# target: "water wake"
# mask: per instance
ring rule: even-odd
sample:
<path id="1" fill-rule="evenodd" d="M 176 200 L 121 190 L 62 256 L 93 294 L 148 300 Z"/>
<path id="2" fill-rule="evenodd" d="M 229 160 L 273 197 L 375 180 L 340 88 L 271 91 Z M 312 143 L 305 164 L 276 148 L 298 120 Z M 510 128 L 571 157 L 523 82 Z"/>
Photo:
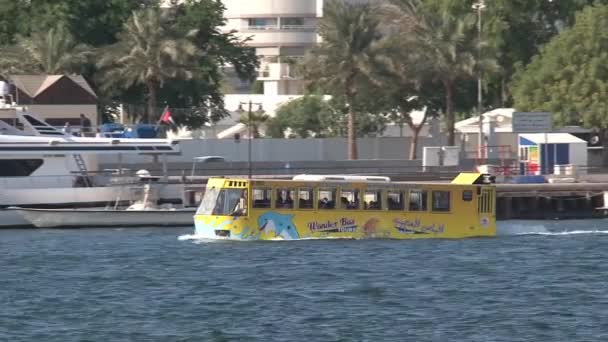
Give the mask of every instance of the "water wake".
<path id="1" fill-rule="evenodd" d="M 572 231 L 553 232 L 535 233 L 530 233 L 525 235 L 542 235 L 557 236 L 572 235 L 593 234 L 608 234 L 608 230 L 576 230 Z"/>
<path id="2" fill-rule="evenodd" d="M 178 237 L 179 242 L 180 241 L 192 241 L 197 244 L 204 243 L 215 243 L 219 242 L 228 241 L 228 239 L 214 238 L 214 239 L 206 237 L 201 235 L 193 234 L 186 234 Z"/>
<path id="3" fill-rule="evenodd" d="M 575 230 L 562 230 L 558 231 L 554 230 L 549 230 L 547 226 L 537 221 L 510 221 L 506 222 L 498 222 L 497 227 L 497 235 L 502 236 L 525 235 L 561 236 L 573 235 L 596 234 L 608 234 L 608 230 L 594 229 L 583 230 L 579 229 Z"/>
<path id="4" fill-rule="evenodd" d="M 180 241 L 183 241 L 199 239 L 196 234 L 186 234 L 178 237 L 179 242 Z"/>
<path id="5" fill-rule="evenodd" d="M 501 221 L 497 223 L 497 235 L 502 236 L 522 235 L 539 234 L 551 234 L 551 233 L 546 226 L 538 222 L 514 221 Z"/>

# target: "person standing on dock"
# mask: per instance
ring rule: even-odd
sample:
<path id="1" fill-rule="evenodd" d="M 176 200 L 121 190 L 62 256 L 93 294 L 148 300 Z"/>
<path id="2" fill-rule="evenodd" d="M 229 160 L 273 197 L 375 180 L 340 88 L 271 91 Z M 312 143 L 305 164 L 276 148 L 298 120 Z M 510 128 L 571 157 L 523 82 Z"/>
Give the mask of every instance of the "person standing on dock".
<path id="1" fill-rule="evenodd" d="M 66 122 L 63 128 L 62 127 L 62 132 L 67 135 L 70 135 L 71 133 L 71 127 L 69 122 Z"/>

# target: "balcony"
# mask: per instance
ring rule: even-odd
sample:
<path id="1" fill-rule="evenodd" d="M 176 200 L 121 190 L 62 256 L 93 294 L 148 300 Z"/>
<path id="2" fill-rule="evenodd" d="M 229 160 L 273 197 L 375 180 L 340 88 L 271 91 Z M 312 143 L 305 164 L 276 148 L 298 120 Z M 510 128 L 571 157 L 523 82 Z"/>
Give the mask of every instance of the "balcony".
<path id="1" fill-rule="evenodd" d="M 314 29 L 306 30 L 297 30 L 293 29 L 289 30 L 282 30 L 275 28 L 266 27 L 262 30 L 261 26 L 254 30 L 245 30 L 236 33 L 239 38 L 249 38 L 247 45 L 254 47 L 295 46 L 312 45 L 317 43 L 319 39 L 317 34 Z"/>
<path id="2" fill-rule="evenodd" d="M 277 80 L 292 79 L 296 78 L 295 71 L 294 67 L 287 63 L 271 63 L 266 65 L 258 72 L 258 80 L 264 81 L 265 80 Z"/>
<path id="3" fill-rule="evenodd" d="M 252 31 L 271 30 L 277 30 L 278 28 L 279 27 L 275 24 L 271 24 L 273 25 L 248 25 L 243 27 L 242 31 Z"/>
<path id="4" fill-rule="evenodd" d="M 280 26 L 272 24 L 273 25 L 248 25 L 243 27 L 240 31 L 276 31 L 283 30 L 290 31 L 304 31 L 308 32 L 315 31 L 316 27 L 313 25 L 282 25 Z"/>

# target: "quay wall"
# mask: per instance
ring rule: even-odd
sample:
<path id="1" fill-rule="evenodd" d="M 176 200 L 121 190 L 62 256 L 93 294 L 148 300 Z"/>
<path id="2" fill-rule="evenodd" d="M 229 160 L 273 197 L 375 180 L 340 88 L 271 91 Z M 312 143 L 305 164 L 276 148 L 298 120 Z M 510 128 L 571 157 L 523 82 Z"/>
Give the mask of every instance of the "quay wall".
<path id="1" fill-rule="evenodd" d="M 537 219 L 541 220 L 552 219 L 582 219 L 606 217 L 607 212 L 604 193 L 608 191 L 608 183 L 571 183 L 569 184 L 497 184 L 497 191 L 496 212 L 498 220 L 521 219 Z"/>

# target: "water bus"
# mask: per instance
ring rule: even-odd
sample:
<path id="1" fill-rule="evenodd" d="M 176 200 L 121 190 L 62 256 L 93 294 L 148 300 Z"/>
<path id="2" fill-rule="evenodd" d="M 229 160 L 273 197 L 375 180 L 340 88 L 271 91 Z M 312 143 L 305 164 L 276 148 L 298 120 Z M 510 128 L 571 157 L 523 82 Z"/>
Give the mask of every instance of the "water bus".
<path id="1" fill-rule="evenodd" d="M 495 187 L 486 175 L 475 173 L 461 173 L 450 183 L 421 183 L 393 182 L 386 177 L 331 175 L 299 175 L 290 180 L 211 178 L 207 184 L 207 190 L 195 216 L 195 232 L 198 237 L 206 239 L 262 240 L 286 240 L 332 238 L 360 239 L 371 238 L 405 239 L 428 238 L 457 238 L 496 236 L 495 203 Z"/>

